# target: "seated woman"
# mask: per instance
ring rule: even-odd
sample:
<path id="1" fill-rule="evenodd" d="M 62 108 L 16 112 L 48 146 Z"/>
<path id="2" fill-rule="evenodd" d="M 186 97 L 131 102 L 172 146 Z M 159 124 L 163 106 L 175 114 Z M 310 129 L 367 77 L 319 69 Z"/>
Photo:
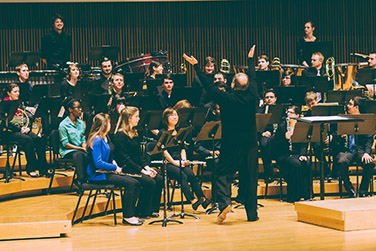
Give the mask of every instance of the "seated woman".
<path id="1" fill-rule="evenodd" d="M 148 166 L 142 155 L 140 141 L 136 127 L 140 119 L 139 116 L 139 110 L 135 107 L 128 106 L 123 109 L 120 114 L 120 118 L 116 130 L 114 145 L 115 143 L 115 159 L 119 165 L 123 167 L 123 172 L 133 174 L 140 174 L 140 177 L 134 177 L 140 182 L 142 186 L 141 192 L 137 207 L 137 215 L 143 218 L 155 217 L 159 216 L 160 201 L 163 184 L 163 178 L 153 169 Z"/>
<path id="2" fill-rule="evenodd" d="M 30 119 L 31 114 L 27 112 L 25 106 L 21 103 L 14 117 L 19 118 L 23 116 L 28 116 L 29 123 L 25 125 L 20 124 L 13 120 L 8 124 L 8 128 L 4 128 L 5 133 L 4 136 L 11 140 L 16 142 L 22 149 L 25 153 L 26 158 L 27 162 L 26 169 L 28 174 L 32 177 L 38 177 L 47 174 L 48 166 L 46 160 L 46 143 L 44 137 L 39 137 L 31 131 L 31 124 Z M 5 91 L 6 97 L 2 100 L 6 101 L 11 100 L 19 100 L 20 92 L 20 87 L 16 84 L 12 83 L 7 86 Z M 34 171 L 39 170 L 39 175 Z"/>
<path id="3" fill-rule="evenodd" d="M 182 149 L 180 153 L 178 149 L 180 148 L 176 147 L 164 152 L 165 157 L 168 162 L 167 167 L 167 175 L 172 179 L 179 181 L 179 183 L 181 179 L 181 187 L 185 197 L 192 203 L 192 207 L 195 211 L 201 204 L 204 209 L 210 204 L 210 200 L 206 198 L 203 193 L 199 182 L 190 167 L 190 162 L 187 158 L 187 155 L 185 149 Z M 179 120 L 178 114 L 176 110 L 172 108 L 168 108 L 163 111 L 162 117 L 162 121 L 164 128 L 159 131 L 158 136 L 160 137 L 165 130 L 172 131 L 172 135 L 177 135 L 176 126 Z M 181 160 L 182 177 L 180 179 L 180 158 Z M 198 199 L 195 198 L 192 191 L 195 193 Z M 190 182 L 191 188 L 189 185 Z"/>
<path id="4" fill-rule="evenodd" d="M 70 99 L 65 105 L 65 110 L 69 113 L 67 117 L 60 123 L 58 128 L 59 132 L 60 142 L 59 153 L 62 158 L 69 159 L 73 159 L 74 163 L 76 167 L 83 167 L 85 160 L 87 157 L 86 141 L 84 136 L 85 128 L 85 124 L 80 118 L 82 114 L 82 109 L 80 105 L 80 102 L 74 99 Z"/>
<path id="5" fill-rule="evenodd" d="M 305 200 L 309 199 L 310 191 L 309 192 L 310 186 L 309 184 L 310 180 L 309 169 L 310 167 L 308 159 L 306 156 L 307 147 L 307 143 L 291 143 L 290 139 L 294 132 L 295 126 L 297 122 L 296 118 L 298 118 L 300 113 L 300 108 L 296 106 L 290 106 L 288 109 L 288 122 L 284 121 L 279 125 L 272 142 L 272 150 L 275 154 L 275 159 L 280 168 L 281 173 L 287 183 L 287 202 L 292 203 L 298 201 L 302 198 Z"/>
<path id="6" fill-rule="evenodd" d="M 135 207 L 141 187 L 139 182 L 131 177 L 124 175 L 119 175 L 123 170 L 117 165 L 116 161 L 110 159 L 110 154 L 112 146 L 107 135 L 111 127 L 109 114 L 100 113 L 94 117 L 93 122 L 88 139 L 88 145 L 87 149 L 89 153 L 87 170 L 89 183 L 107 183 L 116 185 L 116 186 L 124 188 L 124 192 L 122 195 L 122 199 L 123 223 L 131 225 L 142 225 L 143 221 L 135 217 Z"/>
<path id="7" fill-rule="evenodd" d="M 69 72 L 65 79 L 61 82 L 60 92 L 60 96 L 64 98 L 73 96 L 76 88 L 78 87 L 78 83 L 80 79 L 80 71 L 79 67 L 77 63 L 76 63 L 69 65 L 68 70 L 69 68 Z"/>

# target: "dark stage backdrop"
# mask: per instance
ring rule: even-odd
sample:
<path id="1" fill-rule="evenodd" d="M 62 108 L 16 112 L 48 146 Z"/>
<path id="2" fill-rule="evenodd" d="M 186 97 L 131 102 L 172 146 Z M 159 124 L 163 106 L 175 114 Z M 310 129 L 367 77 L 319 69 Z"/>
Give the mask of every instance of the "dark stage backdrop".
<path id="1" fill-rule="evenodd" d="M 336 62 L 353 62 L 357 60 L 350 57 L 349 52 L 367 53 L 375 48 L 376 15 L 373 14 L 376 7 L 376 0 L 343 0 L 318 0 L 314 1 L 276 0 L 261 1 L 251 0 L 249 1 L 192 2 L 124 3 L 48 3 L 20 4 L 0 3 L 0 35 L 1 41 L 0 70 L 11 70 L 7 66 L 11 51 L 39 51 L 41 46 L 41 37 L 50 29 L 51 17 L 54 13 L 61 13 L 65 18 L 66 31 L 73 35 L 73 52 L 71 56 L 72 61 L 84 63 L 88 55 L 89 48 L 93 46 L 112 45 L 120 47 L 119 62 L 151 51 L 168 50 L 172 64 L 179 65 L 183 61 L 181 56 L 183 52 L 194 55 L 202 62 L 206 55 L 211 55 L 219 61 L 226 57 L 232 65 L 245 65 L 248 50 L 254 42 L 257 46 L 257 54 L 266 53 L 270 58 L 279 57 L 282 63 L 297 63 L 296 45 L 303 32 L 304 21 L 313 20 L 316 24 L 316 35 L 323 41 L 333 41 Z"/>

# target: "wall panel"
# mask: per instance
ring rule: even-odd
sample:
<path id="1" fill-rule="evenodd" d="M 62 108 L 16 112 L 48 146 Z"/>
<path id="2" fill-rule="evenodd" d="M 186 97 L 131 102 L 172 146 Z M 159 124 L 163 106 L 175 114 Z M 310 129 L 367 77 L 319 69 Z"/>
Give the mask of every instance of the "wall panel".
<path id="1" fill-rule="evenodd" d="M 323 41 L 333 41 L 336 62 L 353 62 L 357 60 L 350 57 L 349 52 L 367 53 L 375 48 L 375 38 L 376 18 L 373 12 L 376 8 L 376 3 L 372 0 L 355 1 L 351 0 L 336 1 L 332 0 L 303 1 L 286 0 L 282 1 L 276 0 L 263 1 L 257 0 L 248 1 L 193 2 L 113 3 L 30 3 L 18 4 L 4 3 L 0 4 L 0 70 L 10 70 L 6 67 L 11 51 L 36 51 L 40 49 L 42 36 L 50 29 L 50 17 L 57 12 L 65 16 L 66 29 L 73 37 L 73 52 L 71 56 L 73 61 L 85 63 L 90 46 L 111 45 L 120 47 L 119 61 L 156 50 L 167 50 L 174 65 L 179 66 L 182 61 L 181 54 L 185 52 L 195 55 L 202 61 L 205 56 L 210 55 L 217 59 L 227 58 L 233 65 L 245 65 L 245 54 L 253 43 L 257 44 L 257 53 L 266 53 L 270 58 L 279 57 L 282 63 L 297 63 L 296 48 L 297 42 L 302 35 L 304 22 L 312 19 L 316 24 L 316 35 Z"/>

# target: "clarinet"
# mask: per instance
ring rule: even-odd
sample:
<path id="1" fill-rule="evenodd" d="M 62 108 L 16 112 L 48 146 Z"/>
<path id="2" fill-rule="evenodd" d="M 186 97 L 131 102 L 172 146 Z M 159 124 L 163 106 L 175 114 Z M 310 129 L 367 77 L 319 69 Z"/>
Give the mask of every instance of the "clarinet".
<path id="1" fill-rule="evenodd" d="M 287 132 L 290 132 L 291 129 L 289 124 L 290 120 L 288 116 L 288 113 L 286 117 L 286 122 Z M 293 148 L 292 144 L 291 137 L 288 139 L 289 143 L 289 152 L 292 153 Z"/>

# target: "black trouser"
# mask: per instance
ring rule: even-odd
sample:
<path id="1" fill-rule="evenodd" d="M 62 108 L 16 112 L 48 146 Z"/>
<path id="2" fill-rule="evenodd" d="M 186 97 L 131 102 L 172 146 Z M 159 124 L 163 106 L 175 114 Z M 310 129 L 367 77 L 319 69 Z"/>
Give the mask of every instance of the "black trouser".
<path id="1" fill-rule="evenodd" d="M 122 204 L 123 218 L 129 218 L 135 216 L 135 208 L 137 200 L 138 199 L 141 188 L 141 186 L 140 182 L 133 178 L 125 175 L 111 174 L 106 174 L 107 178 L 106 183 L 117 185 L 116 186 L 124 188 L 124 193 L 122 197 Z"/>
<path id="2" fill-rule="evenodd" d="M 62 158 L 65 159 L 73 159 L 74 164 L 76 168 L 76 169 L 81 168 L 83 168 L 80 170 L 86 170 L 86 166 L 84 166 L 86 162 L 87 157 L 87 153 L 81 150 L 75 150 L 73 151 L 68 153 Z"/>
<path id="3" fill-rule="evenodd" d="M 204 196 L 203 192 L 202 191 L 200 183 L 193 172 L 193 171 L 190 166 L 186 166 L 181 168 L 181 178 L 180 175 L 180 167 L 174 166 L 173 164 L 169 163 L 166 166 L 167 170 L 167 174 L 170 179 L 172 179 L 176 180 L 181 184 L 181 188 L 187 200 L 191 201 L 195 199 L 194 195 L 193 195 L 192 191 L 196 194 L 197 198 L 199 199 Z M 191 189 L 188 183 L 188 182 L 191 184 L 192 190 L 191 192 Z"/>
<path id="4" fill-rule="evenodd" d="M 248 220 L 255 220 L 257 217 L 257 185 L 258 177 L 257 146 L 250 148 L 241 148 L 222 144 L 218 167 L 216 174 L 215 184 L 217 189 L 217 199 L 220 210 L 222 210 L 229 205 L 231 205 L 231 186 L 234 174 L 238 171 L 239 173 L 239 188 L 244 195 L 244 204 L 246 211 Z"/>
<path id="5" fill-rule="evenodd" d="M 277 158 L 277 162 L 280 168 L 281 173 L 283 177 L 287 183 L 287 202 L 293 202 L 298 201 L 302 198 L 309 199 L 310 193 L 309 188 L 310 190 L 310 176 L 309 167 L 310 169 L 309 161 L 299 161 L 299 155 L 286 155 Z"/>
<path id="6" fill-rule="evenodd" d="M 47 170 L 46 153 L 46 147 L 45 138 L 39 137 L 30 131 L 29 133 L 25 134 L 18 132 L 14 133 L 10 138 L 11 141 L 15 141 L 21 149 L 25 152 L 25 156 L 27 161 L 26 169 L 28 173 L 32 172 L 36 170 L 43 171 L 43 172 Z M 35 152 L 38 156 L 36 158 Z"/>
<path id="7" fill-rule="evenodd" d="M 267 137 L 261 136 L 259 140 L 260 146 L 259 144 L 260 149 L 260 153 L 263 163 L 264 174 L 265 176 L 264 178 L 266 179 L 270 177 L 271 177 L 272 173 L 271 164 L 272 164 L 271 147 L 270 143 L 272 139 L 272 137 Z"/>
<path id="8" fill-rule="evenodd" d="M 141 186 L 141 190 L 137 207 L 137 213 L 141 216 L 150 216 L 152 212 L 159 213 L 161 193 L 163 186 L 163 180 L 162 176 L 158 174 L 155 178 L 150 178 L 152 177 L 142 174 L 141 173 L 141 177 L 133 177 L 140 182 Z"/>
<path id="9" fill-rule="evenodd" d="M 362 168 L 363 170 L 361 183 L 359 188 L 359 192 L 364 193 L 366 193 L 368 190 L 372 173 L 375 165 L 374 162 L 373 162 L 366 164 L 362 162 L 362 164 L 361 160 L 364 154 L 364 151 L 359 151 L 358 154 L 354 153 L 346 152 L 340 152 L 338 156 L 337 155 L 339 171 L 342 179 L 344 182 L 344 186 L 347 191 L 354 189 L 350 181 L 348 170 L 349 166 L 354 162 L 356 162 L 361 163 Z"/>

